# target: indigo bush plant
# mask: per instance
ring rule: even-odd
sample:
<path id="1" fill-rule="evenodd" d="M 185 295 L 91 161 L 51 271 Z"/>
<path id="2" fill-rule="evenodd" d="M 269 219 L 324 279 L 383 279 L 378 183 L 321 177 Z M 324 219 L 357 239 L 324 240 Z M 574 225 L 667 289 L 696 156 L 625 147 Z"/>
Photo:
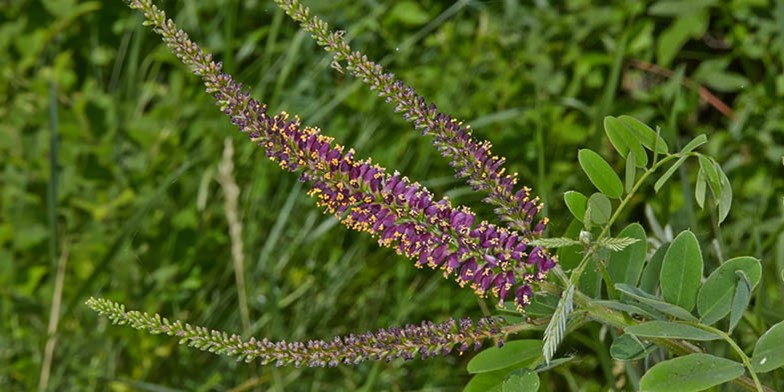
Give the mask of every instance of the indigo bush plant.
<path id="1" fill-rule="evenodd" d="M 700 135 L 674 151 L 659 131 L 630 116 L 606 116 L 602 125 L 611 145 L 624 162 L 623 179 L 599 153 L 585 148 L 577 153 L 578 164 L 597 191 L 587 195 L 574 190 L 564 193 L 564 202 L 574 219 L 564 236 L 546 235 L 548 219 L 540 216 L 542 204 L 528 187 L 518 185 L 517 173 L 506 173 L 505 158 L 493 154 L 491 142 L 477 139 L 467 124 L 444 112 L 346 42 L 343 31 L 334 31 L 297 0 L 274 1 L 332 56 L 333 69 L 355 76 L 389 103 L 447 158 L 457 177 L 465 180 L 494 210 L 496 223 L 483 220 L 467 206 L 456 206 L 400 173 L 374 164 L 296 116 L 284 112 L 273 114 L 217 62 L 149 0 L 129 0 L 130 7 L 143 12 L 145 20 L 184 64 L 191 67 L 227 117 L 285 171 L 297 173 L 318 207 L 335 216 L 347 228 L 368 234 L 418 267 L 429 267 L 496 304 L 495 314 L 473 321 L 467 318 L 431 321 L 320 340 L 292 342 L 244 337 L 132 310 L 108 299 L 89 298 L 87 305 L 114 323 L 176 337 L 189 346 L 251 362 L 281 366 L 331 367 L 402 358 L 408 360 L 485 349 L 473 357 L 466 368 L 474 376 L 464 390 L 554 390 L 555 386 L 540 385 L 540 374 L 577 359 L 580 354 L 557 357 L 559 345 L 568 334 L 598 323 L 611 343 L 605 354 L 621 365 L 618 388 L 648 391 L 700 391 L 727 383 L 737 389 L 766 392 L 765 377 L 774 378 L 784 365 L 784 323 L 780 322 L 754 338 L 752 350 L 742 348 L 734 331 L 743 320 L 763 273 L 760 259 L 747 256 L 729 258 L 705 276 L 703 253 L 696 235 L 688 229 L 654 242 L 638 222 L 615 232 L 615 225 L 641 188 L 652 180 L 657 193 L 678 170 L 685 170 L 687 161 L 697 162 L 693 196 L 698 206 L 714 208 L 717 225 L 727 219 L 733 199 L 730 183 L 717 159 L 696 150 L 708 141 L 706 135 Z M 515 339 L 520 332 L 533 333 L 525 339 Z"/>

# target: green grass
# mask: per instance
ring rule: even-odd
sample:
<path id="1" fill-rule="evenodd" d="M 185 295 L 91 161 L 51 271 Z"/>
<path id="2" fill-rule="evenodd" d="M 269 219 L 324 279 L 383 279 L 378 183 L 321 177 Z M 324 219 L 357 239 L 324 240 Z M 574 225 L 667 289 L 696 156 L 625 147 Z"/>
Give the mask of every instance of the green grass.
<path id="1" fill-rule="evenodd" d="M 239 214 L 243 229 L 250 335 L 290 340 L 320 338 L 428 319 L 441 322 L 450 316 L 476 316 L 483 312 L 472 293 L 382 248 L 367 236 L 349 232 L 318 210 L 294 177 L 282 172 L 244 139 L 213 105 L 199 83 L 122 2 L 33 1 L 5 3 L 0 9 L 0 108 L 0 365 L 0 390 L 34 390 L 39 384 L 59 258 L 67 251 L 62 300 L 48 390 L 244 390 L 437 390 L 459 390 L 468 379 L 465 356 L 317 370 L 252 366 L 178 346 L 176 340 L 112 326 L 82 305 L 88 296 L 103 296 L 135 308 L 231 332 L 243 332 L 221 187 L 216 179 L 225 136 L 235 137 L 234 176 L 240 189 Z M 368 54 L 448 112 L 468 121 L 546 202 L 552 235 L 561 235 L 571 222 L 560 196 L 568 189 L 590 190 L 590 184 L 579 173 L 575 152 L 584 146 L 608 153 L 612 148 L 598 126 L 605 115 L 631 114 L 656 127 L 676 147 L 702 132 L 710 137 L 706 152 L 718 158 L 732 182 L 735 198 L 730 217 L 719 229 L 716 214 L 695 212 L 685 176 L 655 194 L 650 186 L 618 227 L 637 220 L 649 227 L 643 212 L 647 205 L 676 231 L 690 227 L 705 245 L 708 266 L 737 255 L 761 257 L 765 271 L 753 309 L 736 333 L 741 342 L 781 319 L 784 261 L 784 179 L 781 175 L 784 138 L 784 5 L 781 1 L 733 2 L 673 15 L 665 7 L 617 1 L 605 6 L 589 6 L 580 1 L 537 7 L 511 1 L 468 2 L 309 2 L 315 12 L 346 33 L 356 48 Z M 490 218 L 492 212 L 459 180 L 432 147 L 359 82 L 330 68 L 330 58 L 269 1 L 209 1 L 163 1 L 160 5 L 273 110 L 288 110 L 365 155 Z M 611 364 L 594 352 L 599 329 L 568 339 L 563 348 L 581 358 L 542 379 L 548 390 L 606 390 L 614 385 Z M 695 24 L 705 13 L 709 21 L 706 33 L 686 37 L 681 46 L 666 48 L 678 17 Z M 734 112 L 732 120 L 700 99 L 694 85 L 705 86 Z M 631 63 L 632 59 L 673 71 L 670 77 Z M 673 59 L 662 62 L 659 53 L 670 51 Z"/>

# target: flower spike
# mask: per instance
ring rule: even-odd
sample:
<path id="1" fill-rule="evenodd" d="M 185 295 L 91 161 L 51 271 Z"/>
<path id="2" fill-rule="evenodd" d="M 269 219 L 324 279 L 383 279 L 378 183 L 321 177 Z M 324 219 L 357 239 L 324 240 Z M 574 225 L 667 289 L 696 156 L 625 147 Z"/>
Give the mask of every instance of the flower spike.
<path id="1" fill-rule="evenodd" d="M 396 172 L 390 175 L 385 169 L 366 160 L 354 158 L 354 150 L 347 150 L 316 128 L 302 126 L 298 117 L 284 113 L 269 115 L 265 105 L 252 98 L 243 86 L 223 71 L 221 64 L 215 62 L 162 12 L 149 0 L 131 0 L 130 7 L 142 10 L 147 21 L 181 60 L 192 67 L 195 74 L 201 77 L 208 93 L 213 95 L 222 111 L 254 142 L 263 147 L 267 156 L 285 170 L 300 173 L 300 179 L 313 184 L 309 194 L 317 199 L 317 204 L 350 228 L 367 232 L 378 239 L 379 245 L 389 247 L 415 261 L 418 267 L 427 266 L 443 270 L 446 278 L 452 275 L 461 286 L 469 285 L 481 297 L 492 294 L 502 303 L 511 296 L 520 311 L 531 301 L 531 283 L 544 277 L 552 262 L 530 262 L 530 250 L 525 236 L 509 229 L 498 227 L 485 221 L 476 222 L 476 217 L 468 207 L 453 207 L 447 199 L 437 200 L 427 189 Z M 536 209 L 532 201 L 529 210 Z M 544 253 L 536 252 L 540 258 Z"/>

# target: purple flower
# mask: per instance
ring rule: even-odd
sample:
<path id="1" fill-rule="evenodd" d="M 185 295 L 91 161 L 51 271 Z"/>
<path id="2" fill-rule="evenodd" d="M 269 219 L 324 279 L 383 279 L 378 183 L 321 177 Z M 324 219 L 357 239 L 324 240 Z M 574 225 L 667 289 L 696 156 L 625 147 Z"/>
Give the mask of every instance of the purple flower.
<path id="1" fill-rule="evenodd" d="M 425 188 L 396 172 L 388 174 L 385 169 L 366 160 L 355 158 L 353 150 L 345 148 L 316 128 L 302 126 L 298 117 L 291 118 L 286 112 L 269 116 L 266 106 L 250 97 L 243 86 L 221 70 L 222 66 L 205 53 L 181 30 L 148 0 L 135 0 L 132 6 L 143 10 L 148 21 L 183 62 L 193 67 L 194 73 L 202 78 L 209 93 L 213 94 L 221 110 L 254 142 L 263 147 L 266 155 L 284 170 L 300 173 L 300 180 L 313 184 L 308 194 L 316 199 L 317 204 L 352 229 L 367 232 L 378 240 L 379 245 L 395 249 L 397 253 L 412 259 L 418 267 L 427 266 L 443 270 L 445 278 L 451 275 L 461 285 L 469 285 L 479 296 L 494 295 L 503 303 L 511 294 L 520 311 L 529 303 L 531 295 L 518 295 L 519 292 L 530 293 L 532 279 L 515 279 L 515 275 L 543 279 L 553 262 L 540 247 L 535 248 L 528 254 L 528 235 L 482 221 L 477 223 L 475 214 L 466 207 L 455 207 L 445 198 L 438 200 Z M 498 177 L 496 170 L 504 160 L 489 155 L 489 144 L 477 149 L 468 148 L 470 156 L 485 159 L 479 166 L 492 168 L 486 175 Z M 461 148 L 475 143 L 466 130 L 453 120 L 440 114 L 446 134 L 455 134 Z M 537 199 L 529 200 L 525 190 L 524 221 L 529 222 L 540 207 Z M 421 111 L 431 113 L 435 106 L 420 106 Z M 514 184 L 514 179 L 505 179 L 504 184 Z M 406 90 L 401 93 L 412 95 L 413 91 Z M 445 144 L 440 149 L 453 148 Z"/>
<path id="2" fill-rule="evenodd" d="M 514 188 L 517 182 L 517 174 L 506 174 L 503 165 L 505 158 L 493 155 L 491 151 L 491 142 L 473 139 L 470 127 L 438 110 L 435 104 L 429 103 L 412 88 L 397 80 L 393 74 L 384 72 L 383 67 L 371 61 L 364 54 L 352 50 L 344 39 L 342 32 L 330 32 L 328 23 L 311 14 L 309 9 L 296 0 L 274 0 L 282 9 L 312 35 L 318 44 L 334 55 L 333 66 L 345 61 L 348 71 L 361 80 L 388 102 L 395 105 L 394 111 L 402 113 L 404 119 L 411 122 L 426 135 L 434 136 L 434 144 L 442 155 L 451 159 L 450 164 L 455 170 L 458 177 L 466 178 L 468 183 L 476 190 L 486 190 L 489 194 L 485 201 L 496 206 L 496 213 L 514 229 L 520 231 L 527 240 L 538 236 L 546 229 L 547 219 L 543 218 L 532 228 L 533 217 L 541 210 L 542 206 L 538 198 L 530 199 L 530 188 L 524 187 L 515 193 Z"/>

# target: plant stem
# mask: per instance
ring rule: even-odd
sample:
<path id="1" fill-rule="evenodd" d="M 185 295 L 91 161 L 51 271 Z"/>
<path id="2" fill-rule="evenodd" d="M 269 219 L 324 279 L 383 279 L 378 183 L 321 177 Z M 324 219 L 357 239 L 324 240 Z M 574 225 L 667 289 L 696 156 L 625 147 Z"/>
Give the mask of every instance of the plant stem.
<path id="1" fill-rule="evenodd" d="M 756 373 L 753 369 L 749 358 L 737 344 L 732 337 L 723 331 L 713 327 L 699 323 L 689 323 L 690 325 L 713 333 L 722 337 L 731 347 L 741 359 L 744 365 L 748 370 L 751 377 L 758 392 L 762 392 L 763 388 Z"/>

